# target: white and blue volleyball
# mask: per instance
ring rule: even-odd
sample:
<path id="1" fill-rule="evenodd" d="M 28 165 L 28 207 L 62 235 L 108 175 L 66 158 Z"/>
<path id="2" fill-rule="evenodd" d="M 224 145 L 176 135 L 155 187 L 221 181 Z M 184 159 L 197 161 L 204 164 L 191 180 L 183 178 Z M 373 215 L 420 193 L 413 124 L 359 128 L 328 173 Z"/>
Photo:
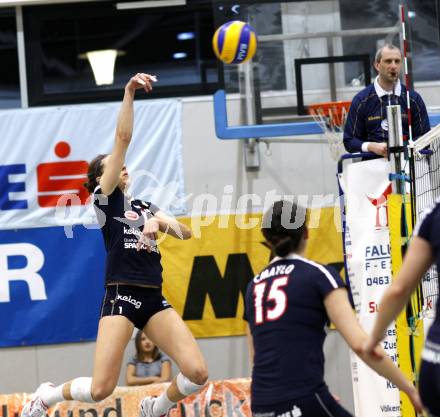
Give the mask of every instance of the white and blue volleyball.
<path id="1" fill-rule="evenodd" d="M 214 52 L 218 59 L 227 64 L 239 64 L 250 60 L 255 54 L 257 46 L 256 34 L 252 27 L 248 24 L 244 22 L 236 20 L 225 23 L 216 30 L 212 40 L 213 48 Z"/>

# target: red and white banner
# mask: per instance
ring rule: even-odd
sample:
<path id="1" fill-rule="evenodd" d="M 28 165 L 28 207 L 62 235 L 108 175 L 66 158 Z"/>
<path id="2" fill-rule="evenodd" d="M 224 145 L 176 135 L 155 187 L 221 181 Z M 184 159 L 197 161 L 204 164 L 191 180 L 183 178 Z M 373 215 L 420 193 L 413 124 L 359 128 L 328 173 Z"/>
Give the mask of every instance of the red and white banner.
<path id="1" fill-rule="evenodd" d="M 111 152 L 114 142 L 116 123 L 121 103 L 100 104 L 13 110 L 0 112 L 0 213 L 0 229 L 13 229 L 95 223 L 95 216 L 87 200 L 89 195 L 84 186 L 89 162 L 98 154 Z M 137 198 L 150 199 L 162 209 L 177 214 L 185 213 L 181 145 L 181 103 L 177 100 L 155 100 L 135 102 L 135 123 L 132 142 L 127 155 L 127 169 L 132 178 L 132 192 Z M 57 204 L 61 196 L 70 210 L 57 210 Z"/>
<path id="2" fill-rule="evenodd" d="M 218 381 L 210 381 L 199 393 L 191 395 L 178 403 L 168 411 L 167 417 L 251 417 L 250 404 L 250 382 L 248 378 Z M 169 384 L 152 384 L 152 385 L 133 387 L 117 387 L 113 394 L 104 400 L 94 404 L 69 401 L 59 403 L 48 410 L 47 417 L 139 417 L 139 403 L 144 396 L 159 396 Z M 0 410 L 4 417 L 16 417 L 20 415 L 23 405 L 32 397 L 27 394 L 12 394 L 10 395 L 0 395 Z"/>
<path id="3" fill-rule="evenodd" d="M 383 293 L 391 283 L 391 259 L 388 220 L 387 195 L 391 193 L 391 184 L 389 180 L 390 163 L 382 158 L 374 160 L 350 164 L 345 171 L 342 181 L 345 193 L 346 215 L 346 243 L 347 265 L 358 320 L 367 332 L 371 331 Z M 356 417 L 400 417 L 400 405 L 399 390 L 390 382 L 381 377 L 352 353 L 352 373 Z M 388 328 L 383 348 L 393 361 L 397 362 L 396 332 L 394 324 Z"/>

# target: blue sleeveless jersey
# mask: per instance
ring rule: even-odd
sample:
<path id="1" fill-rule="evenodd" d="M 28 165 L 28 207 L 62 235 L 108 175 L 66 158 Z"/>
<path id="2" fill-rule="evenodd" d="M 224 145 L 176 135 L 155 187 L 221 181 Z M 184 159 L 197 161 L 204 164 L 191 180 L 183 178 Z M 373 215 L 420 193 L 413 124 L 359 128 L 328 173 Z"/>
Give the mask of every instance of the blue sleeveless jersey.
<path id="1" fill-rule="evenodd" d="M 162 282 L 162 275 L 161 256 L 157 246 L 153 247 L 150 254 L 144 249 L 137 251 L 136 245 L 146 219 L 154 215 L 160 209 L 151 203 L 140 200 L 129 199 L 118 187 L 108 196 L 103 194 L 99 185 L 94 191 L 94 206 L 101 229 L 107 253 L 105 279 L 106 285 L 117 282 L 119 283 L 161 286 Z"/>
<path id="2" fill-rule="evenodd" d="M 437 271 L 440 271 L 440 199 L 438 199 L 434 205 L 423 213 L 420 220 L 415 227 L 413 235 L 425 239 L 431 246 Z M 440 304 L 437 300 L 435 320 L 428 333 L 428 340 L 440 345 Z"/>
<path id="3" fill-rule="evenodd" d="M 333 290 L 345 285 L 337 272 L 333 269 L 311 261 L 298 255 L 290 255 L 284 258 L 276 258 L 259 274 L 249 283 L 246 294 L 245 317 L 248 321 L 253 338 L 255 352 L 251 391 L 253 405 L 270 405 L 306 396 L 326 387 L 324 381 L 324 364 L 323 345 L 326 334 L 325 329 L 328 318 L 323 302 L 326 295 Z"/>

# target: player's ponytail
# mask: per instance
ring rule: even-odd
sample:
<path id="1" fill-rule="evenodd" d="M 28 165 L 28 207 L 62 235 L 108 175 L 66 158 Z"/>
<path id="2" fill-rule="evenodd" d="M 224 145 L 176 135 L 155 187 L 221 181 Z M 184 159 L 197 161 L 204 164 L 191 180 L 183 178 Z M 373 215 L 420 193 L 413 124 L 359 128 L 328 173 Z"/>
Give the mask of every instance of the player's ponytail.
<path id="1" fill-rule="evenodd" d="M 90 192 L 88 193 L 93 193 L 95 189 L 98 184 L 97 178 L 102 176 L 103 171 L 103 167 L 102 162 L 105 157 L 109 155 L 105 154 L 100 154 L 93 159 L 90 163 L 88 168 L 87 177 L 87 182 L 83 186 Z"/>
<path id="2" fill-rule="evenodd" d="M 299 248 L 303 238 L 306 228 L 306 210 L 302 207 L 288 201 L 278 201 L 273 204 L 272 208 L 267 211 L 263 217 L 262 232 L 266 240 L 270 245 L 277 256 L 283 257 L 292 252 L 296 252 Z"/>
<path id="3" fill-rule="evenodd" d="M 280 240 L 276 243 L 272 241 L 273 250 L 276 255 L 282 257 L 286 256 L 290 253 L 295 251 L 295 242 L 289 237 L 285 237 Z"/>

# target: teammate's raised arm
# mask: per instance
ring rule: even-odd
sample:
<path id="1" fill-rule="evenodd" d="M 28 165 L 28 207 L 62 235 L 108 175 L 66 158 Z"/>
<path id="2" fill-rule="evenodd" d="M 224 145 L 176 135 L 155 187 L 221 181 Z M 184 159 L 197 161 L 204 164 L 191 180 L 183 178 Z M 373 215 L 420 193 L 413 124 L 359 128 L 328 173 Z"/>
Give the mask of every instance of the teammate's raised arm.
<path id="1" fill-rule="evenodd" d="M 356 318 L 352 308 L 349 302 L 347 293 L 345 289 L 340 288 L 328 294 L 324 301 L 325 308 L 331 321 L 353 351 L 371 368 L 394 384 L 401 390 L 406 393 L 414 406 L 418 412 L 422 412 L 422 404 L 416 388 L 393 363 L 382 348 L 377 345 L 374 356 L 365 354 L 363 346 L 367 339 L 367 335 L 361 327 Z"/>
<path id="2" fill-rule="evenodd" d="M 378 312 L 373 330 L 369 339 L 365 344 L 364 349 L 367 354 L 372 354 L 373 350 L 383 338 L 386 330 L 391 323 L 403 309 L 413 292 L 421 280 L 433 261 L 431 248 L 428 242 L 419 237 L 414 237 L 405 256 L 401 269 L 393 281 L 392 285 L 388 287 L 380 302 L 381 307 Z"/>

